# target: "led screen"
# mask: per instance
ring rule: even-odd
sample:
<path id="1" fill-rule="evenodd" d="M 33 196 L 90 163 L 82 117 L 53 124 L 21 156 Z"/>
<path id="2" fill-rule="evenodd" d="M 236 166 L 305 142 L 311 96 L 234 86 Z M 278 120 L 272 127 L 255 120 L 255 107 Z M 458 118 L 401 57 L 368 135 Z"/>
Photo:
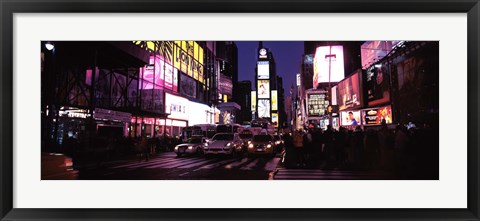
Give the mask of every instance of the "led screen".
<path id="1" fill-rule="evenodd" d="M 259 83 L 257 84 L 258 90 L 258 98 L 270 98 L 270 91 L 269 84 L 269 80 L 259 80 L 257 82 Z"/>
<path id="2" fill-rule="evenodd" d="M 258 102 L 258 117 L 261 118 L 270 118 L 270 100 L 266 99 L 259 99 Z"/>
<path id="3" fill-rule="evenodd" d="M 388 124 L 394 123 L 393 122 L 391 108 L 391 106 L 387 106 L 385 107 L 379 108 L 369 109 L 362 111 L 362 115 L 364 120 L 364 124 L 369 125 L 378 125 L 382 123 L 382 121 L 383 121 Z"/>
<path id="4" fill-rule="evenodd" d="M 257 73 L 258 79 L 269 79 L 269 62 L 267 61 L 258 61 L 257 64 Z"/>
<path id="5" fill-rule="evenodd" d="M 341 125 L 344 126 L 356 126 L 361 125 L 360 111 L 343 111 L 340 116 L 341 118 Z"/>
<path id="6" fill-rule="evenodd" d="M 348 108 L 361 107 L 362 105 L 362 96 L 360 86 L 361 86 L 360 81 L 360 75 L 361 71 L 358 71 L 352 75 L 348 78 L 340 82 L 337 86 L 338 92 L 337 96 L 338 96 L 337 102 L 339 106 L 339 110 L 344 110 Z"/>
<path id="7" fill-rule="evenodd" d="M 343 46 L 323 46 L 317 48 L 314 59 L 314 70 L 313 83 L 314 88 L 316 88 L 318 83 L 334 82 L 338 82 L 344 79 L 345 76 L 344 71 L 344 65 Z"/>
<path id="8" fill-rule="evenodd" d="M 251 91 L 251 111 L 256 111 L 256 91 Z"/>
<path id="9" fill-rule="evenodd" d="M 274 111 L 278 110 L 278 99 L 277 90 L 272 90 L 272 100 L 271 98 L 272 106 L 272 111 Z"/>

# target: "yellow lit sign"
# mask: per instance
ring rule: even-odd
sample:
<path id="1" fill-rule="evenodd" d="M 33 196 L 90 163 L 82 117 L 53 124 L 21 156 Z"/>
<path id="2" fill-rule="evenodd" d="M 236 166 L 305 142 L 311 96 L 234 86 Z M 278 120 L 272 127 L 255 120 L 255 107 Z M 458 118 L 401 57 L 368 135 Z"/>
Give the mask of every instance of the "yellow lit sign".
<path id="1" fill-rule="evenodd" d="M 278 103 L 277 90 L 272 90 L 271 93 L 272 99 L 271 97 L 272 107 L 272 111 L 274 111 L 278 110 Z"/>
<path id="2" fill-rule="evenodd" d="M 165 58 L 165 61 L 184 73 L 193 78 L 201 82 L 204 80 L 203 71 L 204 57 L 203 52 L 204 54 L 203 48 L 199 46 L 197 42 L 193 41 L 133 41 L 133 43 L 150 52 L 154 52 L 158 53 Z"/>
<path id="3" fill-rule="evenodd" d="M 251 91 L 251 111 L 256 111 L 256 91 Z"/>

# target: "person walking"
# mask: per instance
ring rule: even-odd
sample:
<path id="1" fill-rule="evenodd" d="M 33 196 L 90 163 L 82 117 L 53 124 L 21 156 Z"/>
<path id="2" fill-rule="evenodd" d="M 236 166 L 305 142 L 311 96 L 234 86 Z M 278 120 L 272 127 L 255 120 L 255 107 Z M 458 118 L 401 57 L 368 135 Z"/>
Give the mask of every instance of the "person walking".
<path id="1" fill-rule="evenodd" d="M 297 130 L 295 134 L 294 135 L 294 145 L 297 158 L 297 167 L 305 166 L 304 149 L 304 138 L 303 134 L 301 130 Z"/>

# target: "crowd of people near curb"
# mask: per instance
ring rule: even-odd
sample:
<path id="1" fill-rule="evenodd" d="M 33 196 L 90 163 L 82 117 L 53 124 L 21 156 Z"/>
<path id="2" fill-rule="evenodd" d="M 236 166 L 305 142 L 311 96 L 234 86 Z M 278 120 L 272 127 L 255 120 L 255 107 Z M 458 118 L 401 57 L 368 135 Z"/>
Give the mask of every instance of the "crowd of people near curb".
<path id="1" fill-rule="evenodd" d="M 329 170 L 375 170 L 390 171 L 399 176 L 417 178 L 428 176 L 438 176 L 438 128 L 432 128 L 428 125 L 424 125 L 420 128 L 414 128 L 408 129 L 402 125 L 397 125 L 393 130 L 388 128 L 386 124 L 383 124 L 379 127 L 372 127 L 365 130 L 358 126 L 353 130 L 348 130 L 342 127 L 335 131 L 331 126 L 327 126 L 326 130 L 319 129 L 297 130 L 284 134 L 285 151 L 284 166 L 288 168 L 315 168 Z"/>

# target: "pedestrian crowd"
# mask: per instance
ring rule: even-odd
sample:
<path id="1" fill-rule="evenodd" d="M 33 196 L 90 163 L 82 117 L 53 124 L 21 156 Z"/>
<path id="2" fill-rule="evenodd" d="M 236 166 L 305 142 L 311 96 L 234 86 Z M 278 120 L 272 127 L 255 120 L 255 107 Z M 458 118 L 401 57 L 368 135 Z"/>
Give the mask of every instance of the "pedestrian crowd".
<path id="1" fill-rule="evenodd" d="M 337 130 L 332 129 L 329 125 L 326 130 L 319 129 L 297 130 L 290 133 L 285 133 L 283 137 L 285 144 L 285 158 L 284 165 L 288 168 L 316 168 L 328 170 L 338 169 L 339 170 L 382 170 L 391 171 L 400 176 L 433 176 L 438 173 L 438 131 L 426 125 L 421 128 L 414 128 L 408 129 L 402 125 L 398 125 L 393 129 L 389 129 L 386 124 L 382 124 L 379 128 L 371 128 L 364 130 L 359 126 L 351 130 L 341 127 Z"/>

